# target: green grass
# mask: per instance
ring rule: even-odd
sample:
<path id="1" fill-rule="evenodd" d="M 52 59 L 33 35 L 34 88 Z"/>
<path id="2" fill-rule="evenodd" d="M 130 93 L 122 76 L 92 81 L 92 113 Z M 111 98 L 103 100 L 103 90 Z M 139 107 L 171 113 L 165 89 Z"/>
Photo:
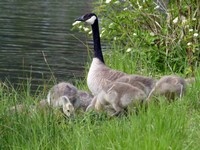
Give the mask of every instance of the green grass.
<path id="1" fill-rule="evenodd" d="M 84 114 L 78 114 L 74 119 L 66 119 L 61 112 L 50 108 L 38 109 L 34 111 L 29 111 L 30 106 L 36 104 L 41 99 L 46 97 L 48 88 L 45 84 L 43 90 L 36 90 L 36 93 L 32 94 L 30 81 L 22 88 L 17 89 L 13 88 L 11 83 L 8 88 L 0 83 L 0 150 L 14 149 L 15 150 L 28 149 L 32 150 L 39 149 L 47 149 L 58 150 L 62 149 L 73 150 L 122 150 L 191 150 L 199 150 L 200 146 L 200 90 L 200 68 L 194 73 L 197 78 L 197 83 L 193 84 L 187 91 L 186 95 L 181 99 L 169 104 L 161 97 L 159 97 L 159 103 L 152 103 L 147 110 L 140 109 L 138 114 L 132 113 L 127 116 L 123 116 L 112 118 L 107 117 L 104 113 L 99 113 L 91 112 Z M 180 40 L 179 36 L 182 31 L 189 33 L 189 28 L 184 29 L 181 22 L 169 29 L 175 34 L 168 33 L 168 27 L 161 17 L 154 17 L 151 12 L 144 12 L 143 20 L 141 18 L 141 9 L 136 9 L 138 4 L 132 0 L 123 3 L 133 2 L 134 11 L 138 10 L 137 14 L 127 11 L 118 11 L 117 7 L 112 7 L 112 3 L 99 6 L 100 12 L 105 10 L 107 19 L 101 18 L 101 27 L 105 29 L 106 38 L 112 40 L 111 51 L 107 51 L 104 56 L 107 65 L 115 69 L 123 71 L 127 73 L 158 77 L 162 75 L 176 73 L 183 77 L 191 73 L 194 69 L 188 70 L 189 66 L 188 61 L 194 62 L 198 62 L 198 58 L 197 44 L 198 40 L 192 37 L 193 32 L 186 34 L 178 46 L 176 40 Z M 21 113 L 11 113 L 8 109 L 17 104 L 22 104 L 26 106 L 25 110 Z M 74 82 L 79 89 L 88 90 L 85 80 L 78 80 Z M 188 4 L 185 11 L 186 19 L 196 16 L 196 11 L 189 12 L 191 11 Z M 150 36 L 151 30 L 144 31 L 146 25 L 150 27 L 155 27 L 155 32 L 158 29 L 162 31 L 157 33 L 156 36 Z M 190 29 L 198 30 L 198 19 L 195 21 L 190 21 Z M 176 16 L 176 9 L 180 13 L 184 12 L 179 9 L 180 4 L 175 6 L 179 6 L 174 10 L 175 15 L 172 15 L 171 22 Z M 193 57 L 187 56 L 186 49 L 195 53 Z M 160 28 L 153 26 L 158 21 L 164 27 Z M 117 41 L 121 46 L 113 42 L 113 37 L 117 37 Z M 112 21 L 116 24 L 110 29 L 109 25 Z M 192 41 L 193 47 L 185 46 Z M 169 49 L 171 50 L 168 57 L 165 52 Z M 128 53 L 127 48 L 133 48 Z M 133 17 L 137 19 L 133 24 Z M 137 36 L 131 34 L 137 32 Z M 194 2 L 195 10 L 197 5 Z M 152 18 L 152 22 L 147 20 Z M 111 11 L 108 15 L 107 10 Z M 148 22 L 143 23 L 146 19 Z M 120 31 L 120 34 L 115 31 Z"/>
<path id="2" fill-rule="evenodd" d="M 197 82 L 188 88 L 186 94 L 182 100 L 178 100 L 170 104 L 166 102 L 164 98 L 159 97 L 159 103 L 155 103 L 153 102 L 147 110 L 139 110 L 138 114 L 132 113 L 127 116 L 122 116 L 114 118 L 110 118 L 103 113 L 90 112 L 85 114 L 79 114 L 73 119 L 66 119 L 60 111 L 49 108 L 39 109 L 39 108 L 34 111 L 29 111 L 29 106 L 36 104 L 41 99 L 46 97 L 48 89 L 46 84 L 43 90 L 36 90 L 36 93 L 31 93 L 31 83 L 29 80 L 24 87 L 15 89 L 10 85 L 7 87 L 0 83 L 0 149 L 71 149 L 86 150 L 119 149 L 128 150 L 132 149 L 143 150 L 165 150 L 169 149 L 184 150 L 198 150 L 200 146 L 200 90 L 200 70 L 196 69 L 195 75 L 197 79 Z M 143 56 L 143 61 L 136 61 L 139 54 L 135 57 L 135 53 L 121 53 L 117 50 L 110 53 L 106 51 L 105 56 L 106 64 L 112 68 L 117 69 L 132 74 L 138 74 L 157 77 L 158 76 L 166 74 L 173 74 L 169 72 L 157 72 L 154 68 L 154 64 L 149 65 L 148 59 Z M 11 113 L 8 109 L 17 104 L 24 104 L 26 107 L 23 113 Z M 74 82 L 79 89 L 88 90 L 86 83 L 86 80 L 78 80 Z M 179 73 L 179 75 L 184 76 Z"/>
<path id="3" fill-rule="evenodd" d="M 194 150 L 199 149 L 200 145 L 199 138 L 200 140 L 200 91 L 199 93 L 200 85 L 198 72 L 196 75 L 198 79 L 197 83 L 196 83 L 189 88 L 187 93 L 182 99 L 169 104 L 161 97 L 159 103 L 152 103 L 146 111 L 142 109 L 137 115 L 133 113 L 127 116 L 123 116 L 115 118 L 108 118 L 105 114 L 101 113 L 90 112 L 86 114 L 78 114 L 75 119 L 66 119 L 59 111 L 46 108 L 42 110 L 38 108 L 34 113 L 28 110 L 29 106 L 38 102 L 42 98 L 46 97 L 46 93 L 31 95 L 27 88 L 19 89 L 17 91 L 12 88 L 9 89 L 2 85 L 0 88 L 0 95 L 1 99 L 0 104 L 0 149 L 82 149 L 80 150 L 97 149 L 101 150 L 104 149 L 142 149 L 140 150 L 149 149 L 163 150 L 167 149 Z M 9 113 L 8 108 L 21 102 L 27 106 L 23 113 Z M 86 85 L 81 81 L 77 83 L 80 88 L 86 89 Z"/>

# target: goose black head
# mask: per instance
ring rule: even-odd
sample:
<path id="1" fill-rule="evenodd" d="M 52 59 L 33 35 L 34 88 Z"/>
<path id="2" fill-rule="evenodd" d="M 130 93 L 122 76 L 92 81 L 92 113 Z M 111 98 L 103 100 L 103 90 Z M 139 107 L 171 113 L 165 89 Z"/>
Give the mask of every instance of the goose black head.
<path id="1" fill-rule="evenodd" d="M 97 21 L 97 17 L 96 14 L 92 13 L 87 13 L 89 14 L 86 14 L 83 16 L 77 19 L 76 20 L 76 21 L 80 21 L 85 22 L 91 25 L 93 25 L 95 21 L 96 19 Z"/>

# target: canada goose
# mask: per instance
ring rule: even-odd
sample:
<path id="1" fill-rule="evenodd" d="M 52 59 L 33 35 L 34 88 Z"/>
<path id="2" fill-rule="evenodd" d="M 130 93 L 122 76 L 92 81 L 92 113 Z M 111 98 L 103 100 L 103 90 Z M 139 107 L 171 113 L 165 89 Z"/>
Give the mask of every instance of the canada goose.
<path id="1" fill-rule="evenodd" d="M 114 113 L 110 115 L 113 116 L 118 114 L 126 108 L 131 105 L 136 105 L 141 103 L 147 97 L 145 93 L 140 89 L 129 84 L 121 82 L 114 82 L 110 84 L 109 84 L 103 88 L 99 94 L 93 99 L 96 99 L 92 102 L 96 101 L 95 106 L 95 110 L 99 111 L 108 108 L 110 109 L 111 107 L 114 111 Z"/>
<path id="2" fill-rule="evenodd" d="M 158 95 L 162 95 L 166 97 L 169 101 L 175 99 L 176 95 L 177 96 L 181 98 L 186 91 L 186 81 L 182 78 L 178 76 L 172 75 L 168 76 L 164 76 L 159 79 L 156 83 L 154 87 L 147 98 L 147 103 L 151 102 L 150 101 L 150 99 L 153 94 Z"/>
<path id="3" fill-rule="evenodd" d="M 99 32 L 98 17 L 93 13 L 89 13 L 85 15 L 75 20 L 85 22 L 91 25 L 92 29 L 94 46 L 94 55 L 88 74 L 87 79 L 87 83 L 88 87 L 93 94 L 93 95 L 97 95 L 102 89 L 103 87 L 120 78 L 129 75 L 125 73 L 117 70 L 115 70 L 110 68 L 105 65 L 101 48 L 100 37 Z M 138 75 L 138 79 L 139 81 L 142 77 L 142 75 L 140 79 Z"/>
<path id="4" fill-rule="evenodd" d="M 79 90 L 78 91 L 77 96 L 77 100 L 80 101 L 79 109 L 83 109 L 81 110 L 85 111 L 87 107 L 88 107 L 91 102 L 93 98 L 93 96 L 89 93 L 85 91 Z"/>
<path id="5" fill-rule="evenodd" d="M 75 109 L 79 107 L 79 102 L 76 97 L 77 95 L 78 90 L 77 89 L 75 86 L 69 83 L 65 82 L 60 82 L 62 83 L 59 83 L 53 86 L 50 90 L 47 96 L 47 100 L 48 104 L 54 107 L 57 103 L 57 101 L 60 97 L 65 96 L 68 98 L 74 107 Z"/>
<path id="6" fill-rule="evenodd" d="M 91 25 L 92 29 L 94 46 L 94 55 L 88 74 L 87 79 L 87 83 L 88 87 L 93 94 L 93 95 L 97 95 L 101 90 L 103 87 L 104 86 L 117 79 L 125 75 L 127 75 L 126 74 L 120 71 L 114 70 L 110 68 L 105 65 L 101 48 L 100 38 L 99 31 L 98 19 L 96 15 L 93 13 L 89 13 L 85 15 L 75 20 L 85 22 Z"/>

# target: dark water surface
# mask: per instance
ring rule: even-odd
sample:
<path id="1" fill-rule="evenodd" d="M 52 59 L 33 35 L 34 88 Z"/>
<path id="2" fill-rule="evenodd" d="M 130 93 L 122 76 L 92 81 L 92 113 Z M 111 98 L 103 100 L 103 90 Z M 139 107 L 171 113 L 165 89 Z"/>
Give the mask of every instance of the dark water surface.
<path id="1" fill-rule="evenodd" d="M 0 3 L 0 78 L 3 82 L 6 78 L 12 83 L 19 84 L 31 77 L 33 87 L 51 79 L 52 72 L 58 81 L 65 80 L 65 81 L 70 80 L 73 78 L 80 78 L 85 75 L 84 68 L 84 64 L 88 57 L 87 48 L 78 40 L 72 36 L 72 34 L 85 42 L 85 35 L 81 35 L 78 31 L 70 31 L 75 18 L 80 16 L 91 10 L 91 4 L 92 0 L 33 0 L 35 1 L 27 0 L 1 0 Z M 47 61 L 45 63 L 44 54 Z"/>

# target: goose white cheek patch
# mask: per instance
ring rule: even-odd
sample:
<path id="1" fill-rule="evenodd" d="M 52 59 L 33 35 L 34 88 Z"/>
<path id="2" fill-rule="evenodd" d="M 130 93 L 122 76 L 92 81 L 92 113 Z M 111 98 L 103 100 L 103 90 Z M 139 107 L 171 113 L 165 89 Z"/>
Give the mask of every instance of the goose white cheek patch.
<path id="1" fill-rule="evenodd" d="M 94 23 L 96 19 L 95 15 L 94 17 L 93 15 L 91 18 L 85 21 L 87 23 L 91 25 L 94 24 Z"/>

